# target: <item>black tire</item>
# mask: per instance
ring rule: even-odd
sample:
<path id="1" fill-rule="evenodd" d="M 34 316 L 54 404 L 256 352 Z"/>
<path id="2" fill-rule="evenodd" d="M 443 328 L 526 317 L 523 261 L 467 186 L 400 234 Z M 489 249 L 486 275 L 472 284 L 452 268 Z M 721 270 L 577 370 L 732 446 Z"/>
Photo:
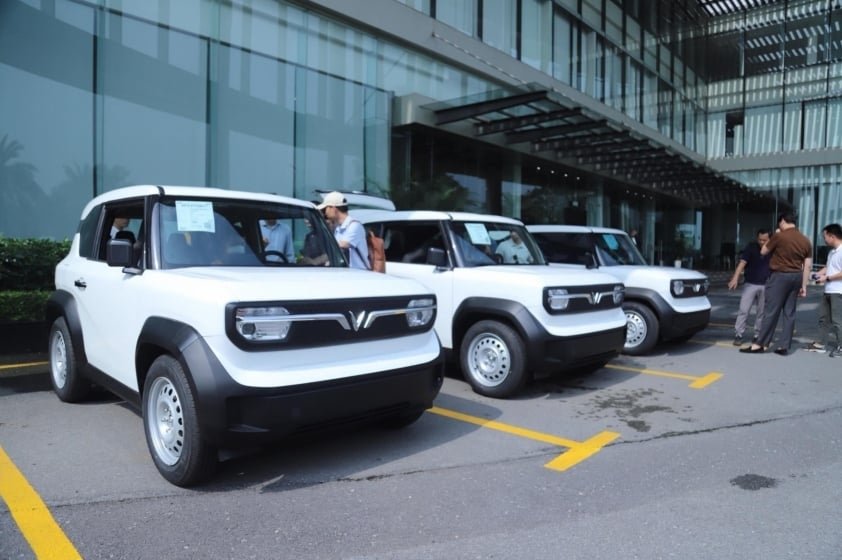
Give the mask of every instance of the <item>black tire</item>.
<path id="1" fill-rule="evenodd" d="M 156 467 L 162 476 L 174 485 L 185 487 L 204 481 L 214 472 L 217 461 L 216 449 L 203 440 L 199 424 L 194 395 L 180 363 L 169 355 L 161 355 L 150 366 L 144 385 L 142 400 L 142 414 L 147 444 Z"/>
<path id="2" fill-rule="evenodd" d="M 627 328 L 626 341 L 623 350 L 623 354 L 634 355 L 641 355 L 649 353 L 657 344 L 659 337 L 659 322 L 654 312 L 647 305 L 634 301 L 623 302 L 623 308 L 627 321 Z"/>
<path id="3" fill-rule="evenodd" d="M 54 391 L 60 400 L 70 403 L 78 402 L 87 397 L 91 389 L 91 383 L 81 375 L 80 367 L 76 359 L 70 332 L 64 317 L 58 317 L 51 326 L 49 341 L 50 380 Z"/>
<path id="4" fill-rule="evenodd" d="M 527 378 L 525 345 L 516 331 L 506 324 L 493 320 L 482 320 L 471 326 L 463 337 L 460 352 L 460 364 L 464 376 L 475 392 L 485 396 L 503 398 L 513 395 L 525 384 Z"/>

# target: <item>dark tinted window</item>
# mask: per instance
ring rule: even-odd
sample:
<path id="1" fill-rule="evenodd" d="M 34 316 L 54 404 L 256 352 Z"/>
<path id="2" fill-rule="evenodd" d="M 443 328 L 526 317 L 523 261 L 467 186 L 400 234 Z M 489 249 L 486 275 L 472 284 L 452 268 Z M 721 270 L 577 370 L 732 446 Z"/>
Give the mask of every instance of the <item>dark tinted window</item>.
<path id="1" fill-rule="evenodd" d="M 144 208 L 144 199 L 106 204 L 104 208 L 104 217 L 99 238 L 98 260 L 106 261 L 107 240 L 112 239 L 122 239 L 130 241 L 133 245 L 139 257 L 142 252 L 142 240 L 140 236 L 143 224 Z"/>
<path id="2" fill-rule="evenodd" d="M 593 264 L 593 248 L 590 234 L 584 233 L 533 233 L 533 237 L 537 240 L 539 246 L 549 262 L 570 264 L 589 265 Z"/>
<path id="3" fill-rule="evenodd" d="M 396 222 L 377 225 L 384 240 L 384 245 L 387 262 L 402 262 L 422 264 L 426 262 L 427 249 L 432 247 L 445 250 L 445 245 L 443 241 L 442 231 L 439 224 L 435 222 L 430 223 L 420 222 Z"/>

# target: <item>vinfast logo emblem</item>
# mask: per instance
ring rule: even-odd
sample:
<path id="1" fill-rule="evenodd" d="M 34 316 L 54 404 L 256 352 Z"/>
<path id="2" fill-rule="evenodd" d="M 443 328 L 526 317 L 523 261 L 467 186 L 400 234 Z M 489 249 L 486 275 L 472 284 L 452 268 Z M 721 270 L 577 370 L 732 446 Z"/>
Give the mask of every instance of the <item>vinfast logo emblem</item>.
<path id="1" fill-rule="evenodd" d="M 361 327 L 367 329 L 368 325 L 363 326 L 367 315 L 366 311 L 361 311 L 357 316 L 353 311 L 349 311 L 349 315 L 351 320 L 351 324 L 354 331 L 359 331 Z"/>
<path id="2" fill-rule="evenodd" d="M 591 301 L 593 305 L 598 305 L 603 297 L 603 293 L 599 292 L 593 292 L 589 295 L 591 296 Z"/>

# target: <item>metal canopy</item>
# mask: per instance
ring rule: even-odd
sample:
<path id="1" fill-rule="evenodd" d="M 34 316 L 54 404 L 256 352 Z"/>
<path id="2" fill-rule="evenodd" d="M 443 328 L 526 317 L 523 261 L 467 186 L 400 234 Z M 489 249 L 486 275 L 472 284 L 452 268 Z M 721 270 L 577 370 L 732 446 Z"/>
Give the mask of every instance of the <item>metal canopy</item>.
<path id="1" fill-rule="evenodd" d="M 532 86 L 525 91 L 507 95 L 496 92 L 488 99 L 466 99 L 429 105 L 437 125 L 468 121 L 473 124 L 475 136 L 499 135 L 494 140 L 508 145 L 525 144 L 537 155 L 574 168 L 593 171 L 623 184 L 633 184 L 701 206 L 767 200 L 765 196 L 714 170 L 687 153 L 681 155 L 658 131 L 633 130 L 625 124 L 579 106 L 572 100 L 554 91 Z"/>

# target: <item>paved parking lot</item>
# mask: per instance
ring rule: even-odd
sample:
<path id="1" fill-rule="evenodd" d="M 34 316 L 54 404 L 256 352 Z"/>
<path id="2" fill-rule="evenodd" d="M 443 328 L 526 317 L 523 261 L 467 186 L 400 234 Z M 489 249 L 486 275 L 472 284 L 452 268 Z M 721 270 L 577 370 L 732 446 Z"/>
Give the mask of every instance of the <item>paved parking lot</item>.
<path id="1" fill-rule="evenodd" d="M 63 405 L 52 395 L 41 356 L 6 357 L 0 376 L 0 558 L 67 557 L 102 558 L 582 558 L 839 558 L 842 547 L 842 454 L 839 431 L 842 420 L 842 359 L 801 352 L 788 356 L 739 354 L 731 344 L 738 294 L 715 289 L 712 325 L 688 343 L 661 345 L 651 357 L 620 357 L 601 370 L 587 375 L 557 377 L 532 384 L 513 400 L 494 400 L 475 395 L 461 379 L 448 378 L 434 408 L 408 429 L 397 431 L 370 429 L 296 441 L 227 458 L 212 483 L 190 491 L 170 486 L 156 472 L 147 453 L 139 414 L 107 394 L 80 405 Z M 805 343 L 814 336 L 818 289 L 800 303 L 796 340 Z M 8 367 L 13 360 L 29 360 L 30 365 Z"/>

